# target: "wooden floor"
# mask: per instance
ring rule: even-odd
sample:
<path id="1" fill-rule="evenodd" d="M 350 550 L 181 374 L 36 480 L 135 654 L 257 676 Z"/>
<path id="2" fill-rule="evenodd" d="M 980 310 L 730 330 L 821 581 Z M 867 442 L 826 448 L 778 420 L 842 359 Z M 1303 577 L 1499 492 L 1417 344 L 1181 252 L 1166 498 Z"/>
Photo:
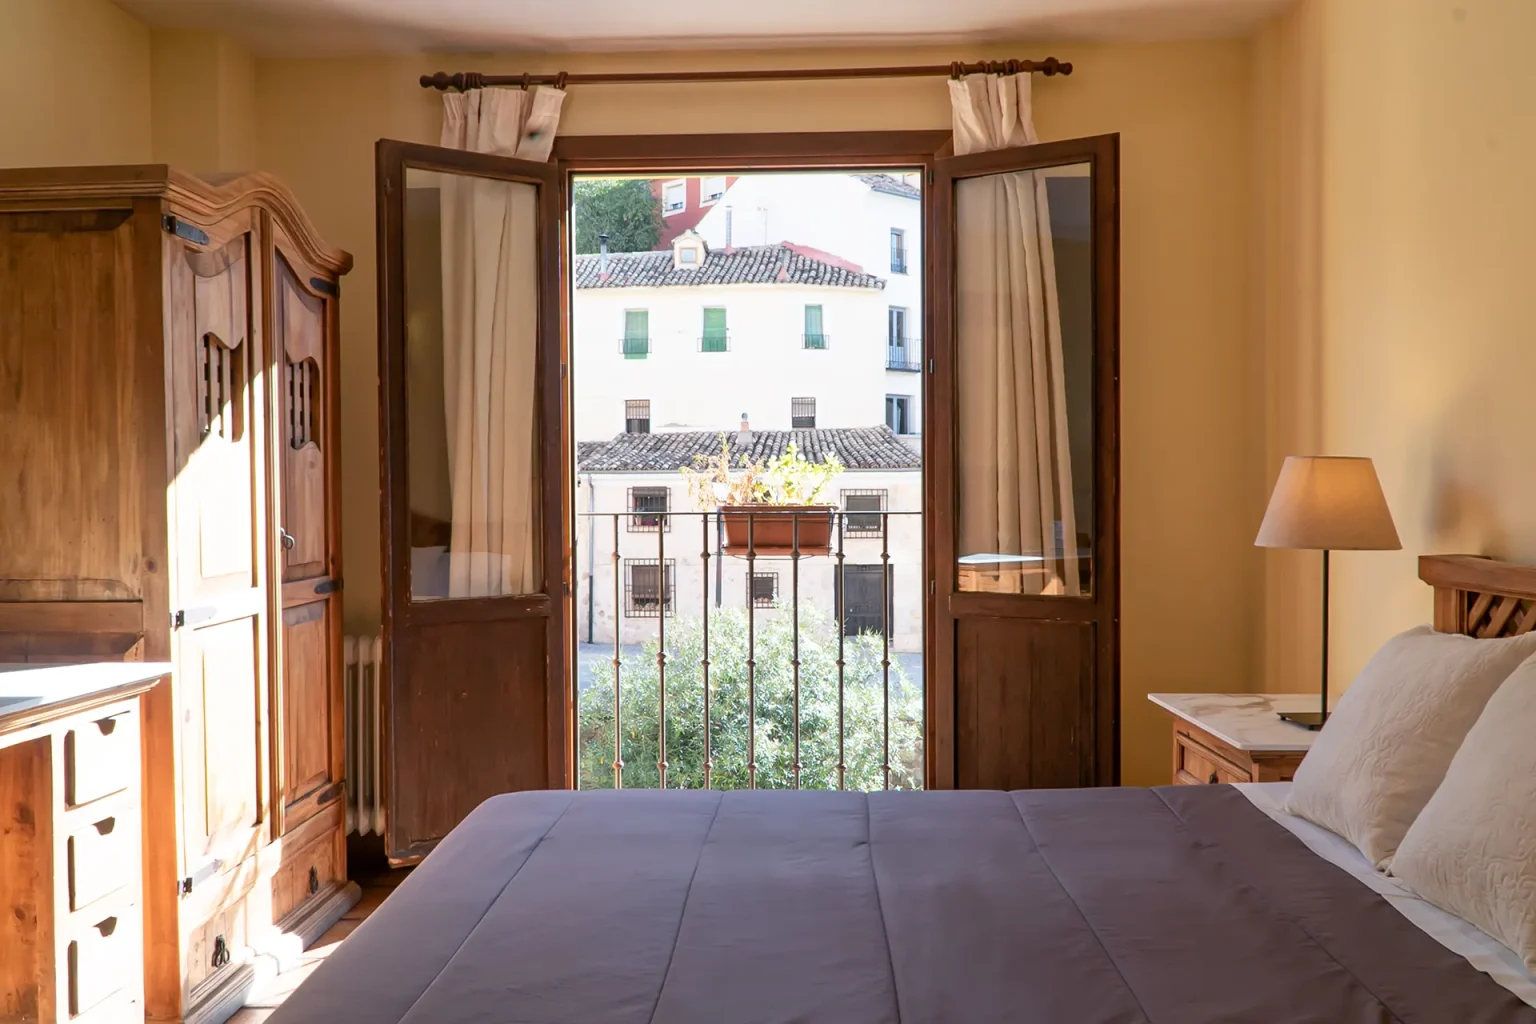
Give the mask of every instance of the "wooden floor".
<path id="1" fill-rule="evenodd" d="M 228 1024 L 262 1024 L 329 954 L 333 952 L 361 922 L 370 915 L 409 872 L 402 870 L 385 872 L 357 879 L 363 891 L 359 902 L 305 952 L 297 966 L 277 976 L 271 985 L 253 994 L 246 1007 L 230 1018 Z"/>

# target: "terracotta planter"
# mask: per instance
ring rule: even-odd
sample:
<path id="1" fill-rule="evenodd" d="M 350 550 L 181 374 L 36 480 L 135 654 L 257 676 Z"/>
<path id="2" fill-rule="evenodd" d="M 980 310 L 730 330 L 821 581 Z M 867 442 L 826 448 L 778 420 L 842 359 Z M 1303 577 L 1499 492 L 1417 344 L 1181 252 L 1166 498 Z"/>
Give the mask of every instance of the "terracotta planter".
<path id="1" fill-rule="evenodd" d="M 824 505 L 809 506 L 723 505 L 717 508 L 725 525 L 726 544 L 724 550 L 726 554 L 746 556 L 749 552 L 749 543 L 757 557 L 791 556 L 797 551 L 802 556 L 828 555 L 830 551 L 833 515 L 836 506 Z"/>

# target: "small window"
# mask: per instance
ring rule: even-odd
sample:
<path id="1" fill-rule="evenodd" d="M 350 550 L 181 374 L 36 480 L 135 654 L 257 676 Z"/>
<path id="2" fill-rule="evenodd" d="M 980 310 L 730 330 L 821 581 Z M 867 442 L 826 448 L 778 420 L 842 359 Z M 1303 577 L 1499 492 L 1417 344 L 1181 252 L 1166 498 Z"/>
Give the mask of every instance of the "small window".
<path id="1" fill-rule="evenodd" d="M 678 260 L 680 264 L 697 265 L 698 261 L 698 250 L 690 246 L 688 247 L 683 247 L 678 250 Z"/>
<path id="2" fill-rule="evenodd" d="M 805 305 L 804 310 L 804 335 L 803 340 L 804 348 L 808 349 L 823 350 L 827 348 L 827 338 L 823 329 L 823 307 L 819 305 Z"/>
<path id="3" fill-rule="evenodd" d="M 908 272 L 904 230 L 892 228 L 890 232 L 890 270 L 894 273 L 904 274 Z"/>
<path id="4" fill-rule="evenodd" d="M 715 307 L 703 309 L 703 331 L 701 339 L 701 352 L 723 352 L 728 350 L 728 335 L 726 313 L 724 308 Z"/>
<path id="5" fill-rule="evenodd" d="M 653 532 L 670 529 L 669 517 L 665 514 L 669 511 L 670 497 L 670 489 L 664 487 L 635 487 L 629 489 L 629 510 L 631 514 L 629 522 L 629 532 Z"/>
<path id="6" fill-rule="evenodd" d="M 654 559 L 625 559 L 626 614 L 632 617 L 649 618 L 671 617 L 675 610 L 675 559 L 667 559 L 664 565 Z"/>
<path id="7" fill-rule="evenodd" d="M 907 328 L 907 309 L 899 307 L 888 307 L 888 345 L 894 349 L 905 349 L 908 335 Z"/>
<path id="8" fill-rule="evenodd" d="M 685 210 L 687 205 L 686 194 L 686 180 L 679 179 L 665 183 L 662 190 L 662 208 L 664 216 L 670 216 Z"/>
<path id="9" fill-rule="evenodd" d="M 626 400 L 625 405 L 625 432 L 631 434 L 650 434 L 651 414 L 650 400 Z"/>
<path id="10" fill-rule="evenodd" d="M 896 434 L 903 435 L 914 433 L 910 416 L 911 396 L 886 395 L 886 425 Z"/>
<path id="11" fill-rule="evenodd" d="M 772 608 L 777 606 L 778 592 L 778 572 L 755 572 L 750 576 L 749 597 L 752 606 L 759 608 Z"/>
<path id="12" fill-rule="evenodd" d="M 845 490 L 841 492 L 842 507 L 847 514 L 844 518 L 843 528 L 844 536 L 881 536 L 883 516 L 879 514 L 886 510 L 888 492 L 883 489 L 873 490 Z"/>
<path id="13" fill-rule="evenodd" d="M 814 429 L 816 425 L 816 398 L 791 398 L 791 425 L 793 429 Z"/>
<path id="14" fill-rule="evenodd" d="M 721 175 L 702 178 L 700 182 L 700 206 L 712 205 L 723 197 L 727 188 L 727 181 L 726 176 Z"/>
<path id="15" fill-rule="evenodd" d="M 649 353 L 649 343 L 648 310 L 625 310 L 624 331 L 622 342 L 622 353 L 626 359 L 645 359 Z"/>

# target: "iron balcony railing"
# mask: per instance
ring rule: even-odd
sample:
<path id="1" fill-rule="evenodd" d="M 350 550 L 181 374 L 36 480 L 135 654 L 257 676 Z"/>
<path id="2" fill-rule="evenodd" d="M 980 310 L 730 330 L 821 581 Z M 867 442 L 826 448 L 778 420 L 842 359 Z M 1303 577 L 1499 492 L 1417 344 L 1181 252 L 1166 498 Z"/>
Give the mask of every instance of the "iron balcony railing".
<path id="1" fill-rule="evenodd" d="M 699 340 L 699 352 L 725 352 L 730 350 L 730 336 L 729 331 L 711 332 L 703 333 Z"/>
<path id="2" fill-rule="evenodd" d="M 895 572 L 922 609 L 920 512 L 742 507 L 723 511 L 658 513 L 661 529 L 637 535 L 629 527 L 637 513 L 582 513 L 578 541 L 578 624 L 588 660 L 578 650 L 578 785 L 587 788 L 650 786 L 658 788 L 920 788 L 923 784 L 923 682 L 909 679 L 907 666 L 920 673 L 920 653 L 896 653 Z M 593 664 L 600 623 L 611 653 Z M 831 619 L 811 596 L 831 592 Z M 902 635 L 922 637 L 921 610 Z"/>
<path id="3" fill-rule="evenodd" d="M 886 368 L 895 371 L 920 372 L 921 368 L 918 339 L 912 338 L 904 338 L 899 345 L 888 342 Z"/>
<path id="4" fill-rule="evenodd" d="M 803 336 L 803 348 L 813 350 L 826 350 L 829 346 L 830 338 L 828 334 L 821 332 L 805 333 Z"/>
<path id="5" fill-rule="evenodd" d="M 626 359 L 645 359 L 651 351 L 651 342 L 649 336 L 625 336 L 620 339 L 621 352 Z"/>

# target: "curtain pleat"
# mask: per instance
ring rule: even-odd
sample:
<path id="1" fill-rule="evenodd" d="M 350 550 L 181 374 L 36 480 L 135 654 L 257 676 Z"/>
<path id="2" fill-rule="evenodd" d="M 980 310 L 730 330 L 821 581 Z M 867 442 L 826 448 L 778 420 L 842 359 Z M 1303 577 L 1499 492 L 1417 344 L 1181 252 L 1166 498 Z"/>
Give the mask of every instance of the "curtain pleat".
<path id="1" fill-rule="evenodd" d="M 961 179 L 956 186 L 958 423 L 960 512 L 959 537 L 961 555 L 1041 556 L 1048 572 L 1024 575 L 1025 587 L 1076 595 L 1080 589 L 1059 303 L 1045 177 L 1030 170 Z M 1032 123 L 1029 74 L 1010 76 L 974 75 L 950 82 L 956 155 L 1033 144 L 1037 139 Z"/>
<path id="2" fill-rule="evenodd" d="M 459 598 L 537 593 L 542 583 L 536 447 L 535 396 L 538 314 L 536 189 L 528 184 L 444 173 L 441 177 L 445 395 L 453 525 L 449 550 L 449 596 Z M 442 146 L 538 161 L 549 159 L 564 93 L 551 89 L 519 90 L 485 89 L 445 96 Z"/>

